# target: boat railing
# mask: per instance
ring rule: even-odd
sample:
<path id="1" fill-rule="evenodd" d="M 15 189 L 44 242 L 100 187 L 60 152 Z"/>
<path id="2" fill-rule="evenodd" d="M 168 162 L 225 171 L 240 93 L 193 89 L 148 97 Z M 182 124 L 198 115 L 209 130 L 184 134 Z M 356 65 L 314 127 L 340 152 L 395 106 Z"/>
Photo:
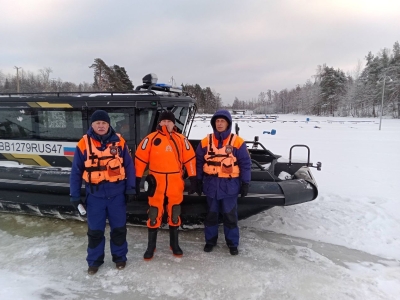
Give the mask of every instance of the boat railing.
<path id="1" fill-rule="evenodd" d="M 289 153 L 289 161 L 288 165 L 289 167 L 293 165 L 292 160 L 292 151 L 294 148 L 298 148 L 303 147 L 307 149 L 307 165 L 308 167 L 312 167 L 316 168 L 319 171 L 321 171 L 322 163 L 318 161 L 315 167 L 310 161 L 310 148 L 306 145 L 300 144 L 296 144 L 291 147 Z"/>

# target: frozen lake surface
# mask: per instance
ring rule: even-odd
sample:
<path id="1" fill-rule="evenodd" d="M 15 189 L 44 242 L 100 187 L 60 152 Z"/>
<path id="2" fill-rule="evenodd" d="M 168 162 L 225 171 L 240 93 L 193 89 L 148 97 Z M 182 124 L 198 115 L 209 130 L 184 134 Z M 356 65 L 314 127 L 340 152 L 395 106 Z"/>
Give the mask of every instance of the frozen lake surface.
<path id="1" fill-rule="evenodd" d="M 147 229 L 142 227 L 128 227 L 129 254 L 127 268 L 121 271 L 115 270 L 107 245 L 105 263 L 96 275 L 90 277 L 86 272 L 86 223 L 75 221 L 6 214 L 0 215 L 0 299 L 233 299 L 399 299 L 400 291 L 400 187 L 398 178 L 400 173 L 400 120 L 383 120 L 382 130 L 378 132 L 379 120 L 342 118 L 311 118 L 311 122 L 305 122 L 306 116 L 284 115 L 275 120 L 237 120 L 240 130 L 239 134 L 249 140 L 258 134 L 262 143 L 273 152 L 287 157 L 292 144 L 307 144 L 311 149 L 312 162 L 322 161 L 322 172 L 311 169 L 319 187 L 319 197 L 312 202 L 288 207 L 276 207 L 240 222 L 241 238 L 238 256 L 231 256 L 223 242 L 222 229 L 218 245 L 212 253 L 203 253 L 204 237 L 201 228 L 181 231 L 180 240 L 184 255 L 181 259 L 174 257 L 169 249 L 168 230 L 161 230 L 154 259 L 146 263 L 142 257 L 147 244 Z M 198 120 L 192 129 L 191 138 L 203 138 L 211 129 L 208 121 Z M 306 153 L 299 150 L 294 153 L 296 159 L 306 159 Z M 262 133 L 275 128 L 277 134 L 273 136 Z"/>

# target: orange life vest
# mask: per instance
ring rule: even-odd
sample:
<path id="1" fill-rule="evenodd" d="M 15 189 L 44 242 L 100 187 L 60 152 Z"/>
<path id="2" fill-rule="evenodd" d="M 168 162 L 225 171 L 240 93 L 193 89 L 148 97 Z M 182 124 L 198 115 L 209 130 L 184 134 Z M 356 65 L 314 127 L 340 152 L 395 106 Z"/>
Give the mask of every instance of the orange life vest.
<path id="1" fill-rule="evenodd" d="M 236 158 L 233 154 L 233 144 L 236 138 L 236 134 L 231 134 L 228 143 L 218 150 L 216 146 L 215 147 L 213 134 L 208 135 L 208 147 L 207 152 L 205 156 L 205 162 L 203 168 L 203 170 L 206 174 L 213 175 L 224 178 L 230 178 L 239 177 L 240 170 L 239 169 Z"/>
<path id="2" fill-rule="evenodd" d="M 120 143 L 118 142 L 114 142 L 107 146 L 107 148 L 103 151 L 98 150 L 94 144 L 92 140 L 88 135 L 84 135 L 84 139 L 86 144 L 87 156 L 85 163 L 85 169 L 82 177 L 87 183 L 94 184 L 98 184 L 104 181 L 112 182 L 116 182 L 125 179 L 125 170 L 123 166 L 123 158 L 119 156 L 118 147 Z M 120 137 L 120 134 L 116 134 Z"/>

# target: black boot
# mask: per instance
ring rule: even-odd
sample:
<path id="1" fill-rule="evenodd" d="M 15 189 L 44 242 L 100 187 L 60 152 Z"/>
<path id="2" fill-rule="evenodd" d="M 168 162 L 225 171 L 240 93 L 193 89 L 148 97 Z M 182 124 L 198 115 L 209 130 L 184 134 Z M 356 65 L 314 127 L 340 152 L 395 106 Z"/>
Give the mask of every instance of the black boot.
<path id="1" fill-rule="evenodd" d="M 183 255 L 183 251 L 182 250 L 179 246 L 178 239 L 178 227 L 180 226 L 169 226 L 170 238 L 170 247 L 173 252 L 174 255 L 177 256 L 181 256 Z"/>
<path id="2" fill-rule="evenodd" d="M 148 228 L 148 246 L 145 253 L 144 254 L 144 259 L 146 260 L 150 260 L 153 258 L 156 247 L 157 234 L 158 230 L 157 228 Z"/>

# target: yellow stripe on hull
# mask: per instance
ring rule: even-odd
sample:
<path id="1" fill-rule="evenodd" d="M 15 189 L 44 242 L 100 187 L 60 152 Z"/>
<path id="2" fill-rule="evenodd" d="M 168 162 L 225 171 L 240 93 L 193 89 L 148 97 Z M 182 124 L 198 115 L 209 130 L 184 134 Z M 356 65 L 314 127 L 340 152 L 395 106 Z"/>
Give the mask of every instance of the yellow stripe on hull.
<path id="1" fill-rule="evenodd" d="M 17 161 L 23 164 L 28 165 L 47 166 L 52 166 L 47 162 L 42 158 L 42 157 L 38 155 L 24 154 L 4 154 L 3 152 L 3 156 L 12 161 Z"/>
<path id="2" fill-rule="evenodd" d="M 41 106 L 39 105 L 35 102 L 27 102 L 27 104 L 31 107 L 37 108 Z"/>
<path id="3" fill-rule="evenodd" d="M 37 102 L 37 103 L 40 107 L 49 108 L 72 108 L 74 107 L 67 103 L 57 103 L 41 102 Z"/>

